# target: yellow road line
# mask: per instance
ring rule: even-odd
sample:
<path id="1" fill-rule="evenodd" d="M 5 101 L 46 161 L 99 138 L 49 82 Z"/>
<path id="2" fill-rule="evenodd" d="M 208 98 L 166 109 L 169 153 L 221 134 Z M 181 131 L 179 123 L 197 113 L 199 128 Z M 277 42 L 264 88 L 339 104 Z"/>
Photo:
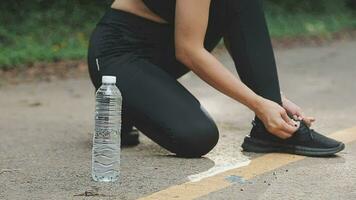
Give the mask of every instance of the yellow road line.
<path id="1" fill-rule="evenodd" d="M 248 180 L 253 178 L 259 175 L 279 168 L 285 165 L 304 159 L 306 157 L 296 155 L 286 154 L 272 153 L 253 159 L 249 165 L 247 166 L 226 171 L 217 175 L 203 179 L 197 182 L 188 182 L 178 185 L 172 186 L 166 189 L 157 192 L 145 197 L 138 199 L 141 200 L 168 200 L 172 199 L 177 200 L 186 200 L 198 198 L 202 196 L 206 195 L 212 192 L 217 191 L 232 185 L 231 181 L 225 179 L 230 176 L 236 176 L 243 177 L 244 180 Z M 356 127 L 355 127 L 339 131 L 338 131 L 330 135 L 330 137 L 340 140 L 346 143 L 352 142 L 356 140 Z"/>
<path id="2" fill-rule="evenodd" d="M 352 128 L 347 129 L 335 132 L 333 134 L 329 135 L 330 137 L 343 142 L 346 143 L 350 143 L 356 140 L 356 127 L 352 127 Z"/>

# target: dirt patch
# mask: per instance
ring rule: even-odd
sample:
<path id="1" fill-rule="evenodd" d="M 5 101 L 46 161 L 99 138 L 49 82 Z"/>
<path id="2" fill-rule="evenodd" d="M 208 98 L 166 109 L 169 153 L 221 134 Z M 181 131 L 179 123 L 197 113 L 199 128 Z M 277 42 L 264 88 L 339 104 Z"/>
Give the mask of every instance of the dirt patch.
<path id="1" fill-rule="evenodd" d="M 87 65 L 85 61 L 81 60 L 74 60 L 70 61 L 61 61 L 49 63 L 41 62 L 30 65 L 17 68 L 14 68 L 6 70 L 0 70 L 0 86 L 7 84 L 15 84 L 31 82 L 36 81 L 46 81 L 50 82 L 50 81 L 87 76 L 88 76 Z"/>
<path id="2" fill-rule="evenodd" d="M 356 30 L 344 30 L 339 32 L 331 33 L 325 35 L 313 36 L 301 36 L 293 37 L 277 38 L 273 38 L 272 41 L 274 48 L 291 48 L 301 46 L 314 47 L 318 47 L 332 43 L 343 41 L 350 41 L 355 39 L 356 37 Z"/>

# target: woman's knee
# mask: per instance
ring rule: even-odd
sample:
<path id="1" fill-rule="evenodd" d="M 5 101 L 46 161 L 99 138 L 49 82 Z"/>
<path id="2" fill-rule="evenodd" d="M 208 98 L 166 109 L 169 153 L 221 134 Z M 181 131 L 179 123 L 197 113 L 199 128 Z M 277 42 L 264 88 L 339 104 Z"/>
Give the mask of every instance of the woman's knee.
<path id="1" fill-rule="evenodd" d="M 203 122 L 196 122 L 189 125 L 187 124 L 184 129 L 179 132 L 183 133 L 178 135 L 175 142 L 176 144 L 176 148 L 175 152 L 177 156 L 182 157 L 200 157 L 206 154 L 212 150 L 218 142 L 219 136 L 219 131 L 214 121 L 208 119 Z"/>

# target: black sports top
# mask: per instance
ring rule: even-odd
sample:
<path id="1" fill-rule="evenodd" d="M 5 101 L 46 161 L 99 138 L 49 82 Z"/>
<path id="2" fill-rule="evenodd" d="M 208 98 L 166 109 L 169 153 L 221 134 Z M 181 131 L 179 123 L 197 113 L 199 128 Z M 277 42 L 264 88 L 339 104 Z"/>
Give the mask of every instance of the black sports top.
<path id="1" fill-rule="evenodd" d="M 167 22 L 172 23 L 174 22 L 175 14 L 175 12 L 176 0 L 142 0 L 149 9 L 167 21 Z"/>

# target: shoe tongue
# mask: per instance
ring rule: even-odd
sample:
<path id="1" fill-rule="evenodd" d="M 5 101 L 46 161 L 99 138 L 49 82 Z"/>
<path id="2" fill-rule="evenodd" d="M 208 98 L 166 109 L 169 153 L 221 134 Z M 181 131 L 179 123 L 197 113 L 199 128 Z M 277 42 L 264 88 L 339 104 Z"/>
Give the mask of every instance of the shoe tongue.
<path id="1" fill-rule="evenodd" d="M 310 128 L 304 123 L 306 122 L 300 121 L 300 123 L 299 127 L 292 137 L 291 136 L 291 140 L 292 138 L 296 139 L 300 141 L 304 141 L 312 139 L 311 138 Z"/>

